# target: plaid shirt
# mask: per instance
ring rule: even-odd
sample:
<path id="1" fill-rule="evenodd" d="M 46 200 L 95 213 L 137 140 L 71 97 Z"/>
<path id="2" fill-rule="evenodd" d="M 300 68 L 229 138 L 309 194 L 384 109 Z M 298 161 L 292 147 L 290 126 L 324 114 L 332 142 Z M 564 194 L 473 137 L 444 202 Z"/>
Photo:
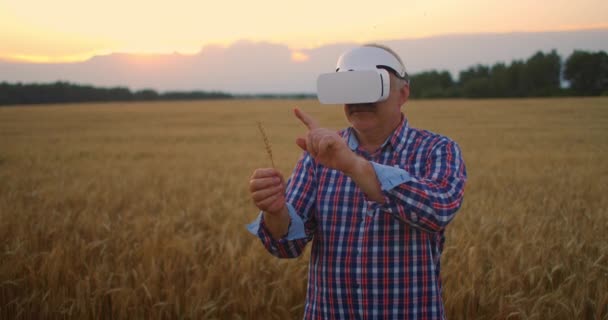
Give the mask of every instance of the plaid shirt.
<path id="1" fill-rule="evenodd" d="M 384 205 L 370 200 L 352 180 L 341 172 L 320 165 L 307 153 L 299 160 L 287 186 L 287 200 L 291 221 L 288 234 L 280 240 L 274 240 L 264 225 L 262 213 L 248 229 L 258 236 L 267 250 L 279 258 L 293 258 L 299 256 L 308 242 L 313 240 L 309 270 L 304 319 L 444 319 L 444 313 L 441 295 L 440 260 L 444 242 L 444 229 L 461 206 L 466 178 L 465 168 L 458 145 L 447 138 L 430 132 L 409 127 L 405 116 L 402 122 L 376 153 L 370 154 L 359 148 L 354 130 L 350 127 L 340 132 L 355 153 L 371 161 L 381 185 L 385 201 Z"/>

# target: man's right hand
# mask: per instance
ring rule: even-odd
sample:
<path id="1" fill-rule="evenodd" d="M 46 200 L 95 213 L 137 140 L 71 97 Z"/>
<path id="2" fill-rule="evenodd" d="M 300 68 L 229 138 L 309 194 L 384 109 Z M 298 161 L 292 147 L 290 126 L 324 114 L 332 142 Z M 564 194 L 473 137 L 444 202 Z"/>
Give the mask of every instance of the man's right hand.
<path id="1" fill-rule="evenodd" d="M 249 188 L 253 202 L 260 210 L 273 215 L 279 214 L 286 209 L 285 188 L 285 182 L 281 173 L 277 170 L 273 168 L 261 168 L 255 170 L 249 182 Z"/>
<path id="2" fill-rule="evenodd" d="M 260 169 L 256 169 L 251 177 L 249 187 L 252 199 L 254 203 L 260 210 L 264 212 L 264 221 L 267 228 L 270 232 L 273 238 L 277 239 L 281 239 L 288 231 L 290 219 L 286 203 L 285 192 L 285 182 L 283 176 L 278 170 L 271 168 L 264 168 Z"/>

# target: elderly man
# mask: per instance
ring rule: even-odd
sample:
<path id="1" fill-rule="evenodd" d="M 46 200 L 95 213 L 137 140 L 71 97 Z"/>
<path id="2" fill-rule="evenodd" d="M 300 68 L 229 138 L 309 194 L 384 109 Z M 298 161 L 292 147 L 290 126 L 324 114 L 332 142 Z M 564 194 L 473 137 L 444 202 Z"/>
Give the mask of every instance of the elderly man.
<path id="1" fill-rule="evenodd" d="M 320 75 L 318 82 L 318 96 L 322 103 L 344 103 L 344 113 L 351 126 L 337 133 L 322 127 L 315 119 L 298 109 L 294 110 L 296 116 L 308 129 L 307 135 L 296 139 L 297 145 L 305 151 L 286 185 L 282 174 L 273 168 L 256 169 L 250 180 L 251 197 L 261 212 L 256 221 L 248 226 L 271 254 L 281 258 L 299 257 L 308 242 L 313 240 L 309 269 L 307 296 L 304 311 L 304 319 L 444 319 L 440 274 L 440 259 L 444 242 L 444 230 L 462 204 L 466 173 L 459 146 L 447 137 L 411 127 L 401 110 L 409 95 L 409 80 L 401 59 L 389 48 L 378 45 L 366 45 L 348 51 L 341 56 L 335 73 Z"/>

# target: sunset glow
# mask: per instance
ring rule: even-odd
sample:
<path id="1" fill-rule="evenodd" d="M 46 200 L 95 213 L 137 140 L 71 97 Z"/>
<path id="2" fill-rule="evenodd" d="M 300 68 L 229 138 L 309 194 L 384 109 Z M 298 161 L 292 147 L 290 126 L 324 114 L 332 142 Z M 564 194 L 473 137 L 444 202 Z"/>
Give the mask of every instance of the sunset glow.
<path id="1" fill-rule="evenodd" d="M 0 58 L 4 59 L 43 62 L 82 61 L 94 55 L 112 52 L 147 53 L 168 53 L 195 54 L 205 45 L 227 46 L 239 40 L 260 41 L 285 44 L 293 51 L 292 60 L 298 62 L 306 61 L 307 57 L 298 50 L 339 42 L 365 42 L 459 33 L 547 31 L 608 28 L 608 2 L 603 0 L 534 2 L 521 0 L 509 2 L 500 1 L 492 2 L 477 0 L 454 1 L 444 0 L 430 2 L 418 1 L 385 1 L 375 7 L 369 4 L 350 1 L 315 1 L 289 2 L 274 0 L 206 3 L 202 1 L 180 0 L 169 2 L 156 2 L 136 0 L 126 2 L 115 0 L 95 1 L 58 0 L 53 1 L 8 0 L 0 2 Z"/>
<path id="2" fill-rule="evenodd" d="M 309 56 L 303 53 L 298 51 L 294 51 L 291 56 L 291 60 L 295 62 L 304 62 L 309 60 L 310 59 Z"/>

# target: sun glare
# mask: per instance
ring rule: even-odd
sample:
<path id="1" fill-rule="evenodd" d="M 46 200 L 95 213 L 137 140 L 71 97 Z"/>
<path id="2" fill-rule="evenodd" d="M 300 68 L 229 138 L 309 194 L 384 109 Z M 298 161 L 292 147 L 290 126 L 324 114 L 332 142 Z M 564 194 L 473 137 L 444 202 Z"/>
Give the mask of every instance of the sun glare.
<path id="1" fill-rule="evenodd" d="M 0 57 L 1 58 L 11 61 L 19 62 L 34 63 L 72 63 L 85 61 L 89 59 L 96 54 L 92 53 L 83 53 L 85 54 L 71 55 L 53 56 L 39 55 L 17 54 Z"/>
<path id="2" fill-rule="evenodd" d="M 291 60 L 294 62 L 299 63 L 308 61 L 310 58 L 309 56 L 302 52 L 298 51 L 293 51 L 291 55 Z"/>

